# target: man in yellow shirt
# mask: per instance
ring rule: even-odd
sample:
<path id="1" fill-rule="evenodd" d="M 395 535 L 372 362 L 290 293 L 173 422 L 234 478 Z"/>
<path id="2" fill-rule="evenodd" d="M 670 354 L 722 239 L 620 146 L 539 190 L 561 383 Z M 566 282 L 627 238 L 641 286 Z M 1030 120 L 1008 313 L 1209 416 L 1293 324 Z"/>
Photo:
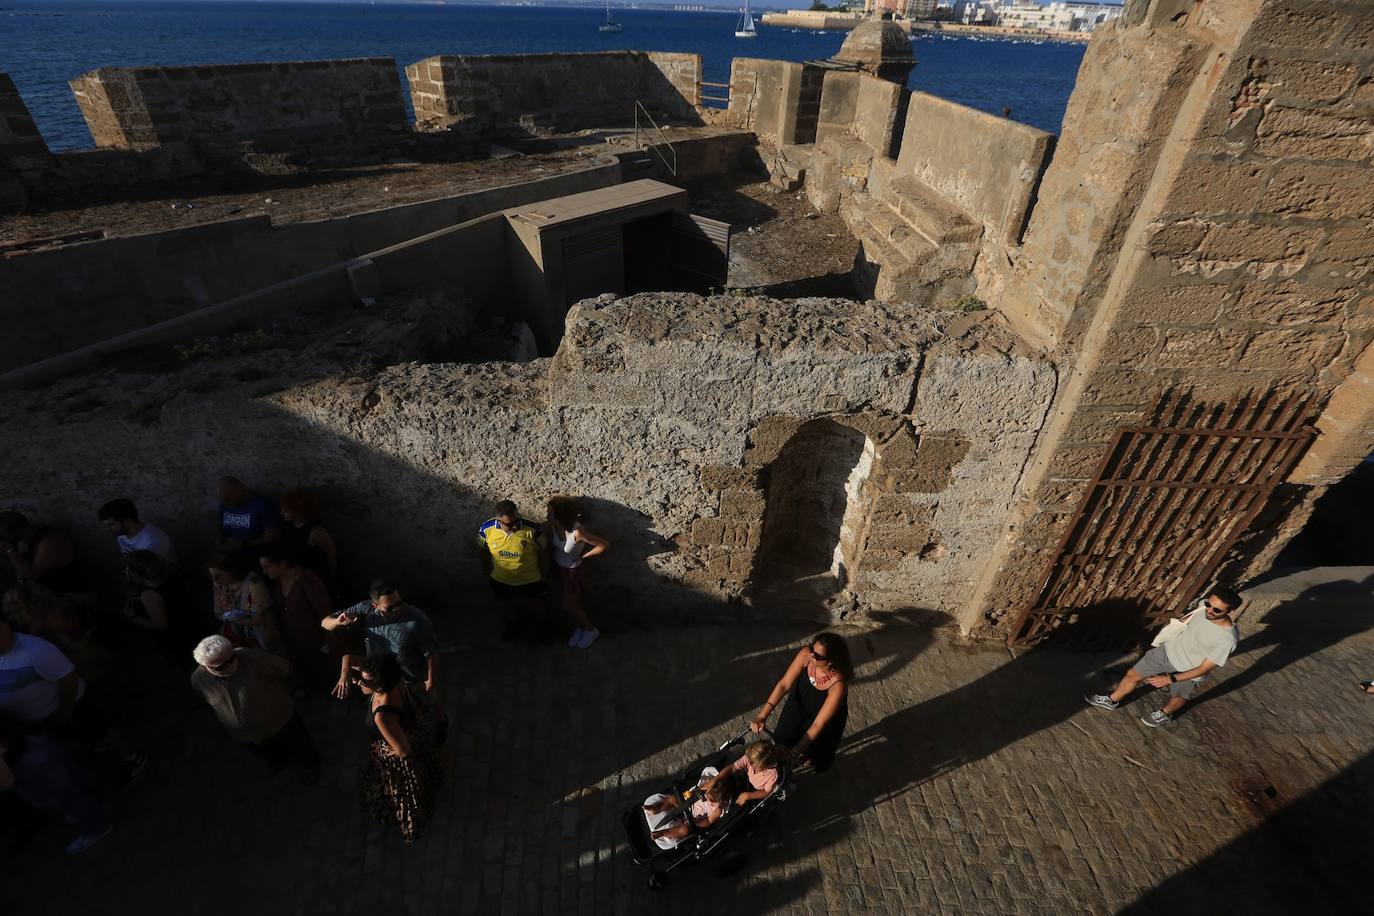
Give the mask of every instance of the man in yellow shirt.
<path id="1" fill-rule="evenodd" d="M 548 555 L 542 527 L 521 517 L 514 502 L 506 498 L 496 505 L 496 516 L 479 525 L 478 540 L 493 593 L 498 602 L 512 607 L 502 633 L 503 643 L 513 639 L 522 625 L 528 629 L 543 608 L 545 591 L 544 570 Z"/>

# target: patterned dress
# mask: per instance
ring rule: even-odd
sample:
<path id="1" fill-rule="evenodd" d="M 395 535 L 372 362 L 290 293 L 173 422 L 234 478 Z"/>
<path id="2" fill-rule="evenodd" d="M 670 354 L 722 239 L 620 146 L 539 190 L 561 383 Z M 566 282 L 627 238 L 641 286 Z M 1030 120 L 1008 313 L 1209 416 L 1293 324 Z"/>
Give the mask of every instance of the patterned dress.
<path id="1" fill-rule="evenodd" d="M 396 687 L 403 699 L 402 706 L 379 705 L 371 710 L 368 722 L 371 743 L 368 763 L 361 782 L 361 800 L 365 811 L 381 824 L 397 824 L 407 845 L 422 836 L 435 809 L 435 798 L 442 773 L 439 751 L 434 745 L 430 726 L 418 712 L 406 685 Z M 410 743 L 412 753 L 404 758 L 396 755 L 376 725 L 376 715 L 385 711 L 396 716 Z"/>

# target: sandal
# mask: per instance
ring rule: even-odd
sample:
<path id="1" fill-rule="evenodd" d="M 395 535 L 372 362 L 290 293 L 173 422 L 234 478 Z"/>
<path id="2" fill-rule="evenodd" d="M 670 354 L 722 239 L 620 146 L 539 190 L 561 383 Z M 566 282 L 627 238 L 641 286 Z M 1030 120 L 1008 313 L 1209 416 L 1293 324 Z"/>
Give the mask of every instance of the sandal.
<path id="1" fill-rule="evenodd" d="M 1374 680 L 1359 681 L 1357 685 L 1363 693 L 1370 694 L 1374 694 L 1374 684 Z"/>

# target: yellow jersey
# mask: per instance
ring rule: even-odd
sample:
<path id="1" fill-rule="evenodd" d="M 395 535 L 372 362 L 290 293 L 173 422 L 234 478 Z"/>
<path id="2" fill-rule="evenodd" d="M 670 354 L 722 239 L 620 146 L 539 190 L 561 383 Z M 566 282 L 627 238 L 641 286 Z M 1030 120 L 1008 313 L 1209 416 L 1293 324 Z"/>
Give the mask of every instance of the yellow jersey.
<path id="1" fill-rule="evenodd" d="M 493 565 L 491 577 L 498 582 L 514 586 L 525 585 L 540 581 L 542 577 L 539 540 L 542 534 L 540 526 L 522 518 L 518 522 L 514 531 L 506 532 L 495 517 L 483 523 L 479 528 L 478 537 L 479 543 L 489 552 Z"/>

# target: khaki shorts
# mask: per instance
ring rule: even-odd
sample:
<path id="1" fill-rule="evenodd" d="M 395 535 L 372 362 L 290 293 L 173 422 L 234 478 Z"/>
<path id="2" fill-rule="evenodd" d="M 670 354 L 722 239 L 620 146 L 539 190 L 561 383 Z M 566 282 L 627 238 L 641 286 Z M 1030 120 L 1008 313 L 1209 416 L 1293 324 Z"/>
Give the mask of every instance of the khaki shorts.
<path id="1" fill-rule="evenodd" d="M 1169 661 L 1163 645 L 1151 649 L 1131 667 L 1143 677 L 1175 673 L 1178 669 Z M 1188 700 L 1206 676 L 1200 678 L 1172 683 L 1166 688 L 1171 696 Z"/>

